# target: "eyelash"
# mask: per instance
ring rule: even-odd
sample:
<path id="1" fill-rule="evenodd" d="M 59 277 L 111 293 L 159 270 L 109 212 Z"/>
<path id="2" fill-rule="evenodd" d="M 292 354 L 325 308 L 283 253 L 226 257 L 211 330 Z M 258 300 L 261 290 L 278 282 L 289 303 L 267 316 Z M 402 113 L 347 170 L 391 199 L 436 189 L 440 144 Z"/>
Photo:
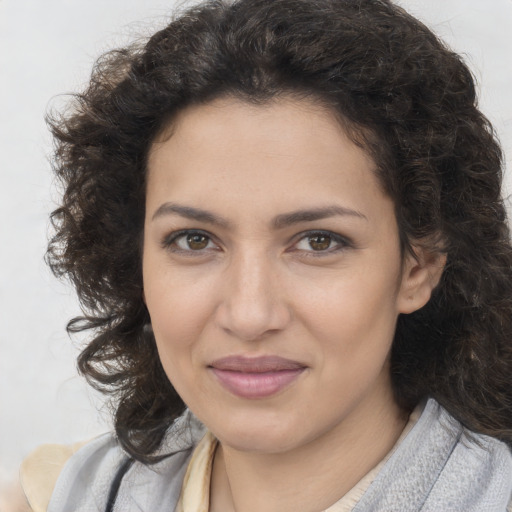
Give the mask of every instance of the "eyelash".
<path id="1" fill-rule="evenodd" d="M 171 233 L 164 238 L 162 242 L 162 247 L 167 250 L 176 253 L 184 254 L 188 256 L 199 256 L 204 253 L 204 249 L 195 251 L 191 249 L 182 249 L 176 246 L 176 242 L 181 238 L 185 237 L 188 235 L 197 235 L 202 236 L 208 239 L 208 244 L 213 241 L 212 236 L 207 232 L 200 230 L 182 230 L 175 232 Z"/>
<path id="2" fill-rule="evenodd" d="M 311 231 L 305 231 L 298 234 L 294 237 L 295 240 L 291 248 L 286 252 L 295 252 L 302 251 L 305 257 L 321 257 L 342 251 L 353 246 L 352 242 L 345 237 L 330 231 L 315 230 Z M 181 238 L 192 235 L 198 235 L 208 239 L 207 246 L 211 243 L 215 243 L 213 237 L 206 231 L 194 229 L 182 230 L 171 233 L 164 238 L 162 242 L 162 247 L 171 252 L 193 257 L 196 256 L 202 256 L 207 248 L 200 249 L 196 250 L 192 249 L 182 249 L 176 246 L 176 242 Z M 327 249 L 315 251 L 314 249 L 306 250 L 296 249 L 296 247 L 301 241 L 314 238 L 315 237 L 328 237 L 330 240 L 330 245 L 336 243 L 337 247 L 333 248 L 329 246 Z"/>
<path id="3" fill-rule="evenodd" d="M 348 248 L 353 247 L 353 245 L 351 241 L 345 237 L 333 232 L 329 231 L 317 230 L 319 231 L 308 231 L 300 233 L 295 237 L 296 240 L 293 245 L 291 250 L 292 252 L 299 251 L 303 251 L 304 255 L 308 257 L 322 257 L 336 253 L 338 253 Z M 326 237 L 330 239 L 329 247 L 327 249 L 315 251 L 315 249 L 307 250 L 296 249 L 297 246 L 301 241 L 311 239 L 315 237 Z M 334 244 L 334 248 L 330 246 Z"/>

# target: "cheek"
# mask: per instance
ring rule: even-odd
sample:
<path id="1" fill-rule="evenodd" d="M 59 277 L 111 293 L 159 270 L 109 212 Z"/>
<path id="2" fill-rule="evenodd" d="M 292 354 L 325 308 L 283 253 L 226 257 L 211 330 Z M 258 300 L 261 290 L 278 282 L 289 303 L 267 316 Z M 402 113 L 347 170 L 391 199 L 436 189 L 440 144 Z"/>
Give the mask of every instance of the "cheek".
<path id="1" fill-rule="evenodd" d="M 326 278 L 323 282 L 317 281 L 314 286 L 309 284 L 307 294 L 302 293 L 303 299 L 296 312 L 313 336 L 323 344 L 326 360 L 346 361 L 350 359 L 351 363 L 364 365 L 364 361 L 375 358 L 384 360 L 387 356 L 393 339 L 398 315 L 396 309 L 398 272 L 370 272 L 367 266 L 365 272 L 349 271 L 343 276 Z"/>
<path id="2" fill-rule="evenodd" d="M 373 271 L 367 266 L 361 270 L 349 268 L 336 275 L 327 275 L 302 284 L 307 287 L 307 293 L 295 291 L 294 295 L 301 298 L 302 305 L 301 309 L 304 314 L 309 311 L 315 313 L 310 316 L 323 320 L 324 325 L 337 325 L 343 331 L 349 326 L 365 330 L 374 325 L 390 319 L 395 319 L 397 315 L 398 272 L 391 271 L 386 275 L 386 271 Z"/>
<path id="3" fill-rule="evenodd" d="M 185 367 L 179 361 L 185 359 L 190 360 L 194 343 L 198 340 L 214 310 L 214 298 L 213 293 L 208 291 L 213 285 L 208 280 L 191 279 L 176 272 L 171 268 L 165 265 L 152 264 L 150 260 L 145 263 L 144 280 L 144 286 L 146 303 L 151 319 L 152 326 L 161 360 L 164 368 L 170 377 L 170 367 L 178 366 Z"/>
<path id="4" fill-rule="evenodd" d="M 396 325 L 395 297 L 390 283 L 368 279 L 361 275 L 345 281 L 337 286 L 332 286 L 328 295 L 324 295 L 324 300 L 318 296 L 309 302 L 309 306 L 304 305 L 303 317 L 307 314 L 307 328 L 317 342 L 320 349 L 317 356 L 316 388 L 323 390 L 324 396 L 329 397 L 329 401 L 311 405 L 318 408 L 327 407 L 343 411 L 356 405 L 369 390 L 374 389 L 375 385 L 384 387 L 388 386 L 388 360 Z"/>
<path id="5" fill-rule="evenodd" d="M 148 309 L 150 313 L 153 330 L 160 360 L 167 377 L 183 399 L 188 403 L 190 382 L 194 380 L 193 368 L 198 355 L 195 349 L 197 340 L 200 336 L 203 328 L 202 321 L 201 305 L 197 302 L 191 305 L 187 297 L 174 288 L 172 292 L 168 290 L 153 291 L 148 302 Z"/>
<path id="6" fill-rule="evenodd" d="M 195 333 L 201 330 L 202 317 L 206 316 L 204 311 L 208 309 L 208 305 L 202 296 L 195 296 L 191 291 L 181 293 L 178 288 L 167 289 L 151 290 L 147 295 L 147 305 L 150 315 L 153 329 L 158 342 L 162 344 L 170 345 L 170 350 L 174 346 L 187 345 L 190 341 Z"/>

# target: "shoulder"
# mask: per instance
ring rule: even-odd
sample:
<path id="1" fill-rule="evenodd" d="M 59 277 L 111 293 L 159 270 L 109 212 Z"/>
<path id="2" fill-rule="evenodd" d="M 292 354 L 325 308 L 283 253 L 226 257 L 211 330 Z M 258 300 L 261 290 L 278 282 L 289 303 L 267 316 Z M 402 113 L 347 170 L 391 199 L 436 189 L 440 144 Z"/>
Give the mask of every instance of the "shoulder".
<path id="1" fill-rule="evenodd" d="M 443 502 L 463 504 L 463 509 L 469 512 L 475 511 L 503 512 L 511 507 L 512 487 L 512 454 L 511 447 L 498 439 L 469 431 L 454 419 L 441 406 L 437 405 L 439 410 L 434 430 L 451 432 L 451 442 L 448 438 L 444 445 L 451 451 L 439 459 L 442 465 L 435 483 L 430 492 L 428 501 L 430 505 L 425 507 L 425 511 L 435 510 L 436 505 Z"/>
<path id="2" fill-rule="evenodd" d="M 187 412 L 171 427 L 159 452 L 163 459 L 158 464 L 146 465 L 135 461 L 131 461 L 113 434 L 105 434 L 84 445 L 71 453 L 69 447 L 44 447 L 39 450 L 39 460 L 53 461 L 53 476 L 46 481 L 40 475 L 48 470 L 48 465 L 33 464 L 23 479 L 23 486 L 29 500 L 41 508 L 32 508 L 37 512 L 43 511 L 52 512 L 86 512 L 105 511 L 118 475 L 124 469 L 116 497 L 114 511 L 130 512 L 172 510 L 179 497 L 182 482 L 192 450 L 204 433 L 204 427 Z"/>
<path id="3" fill-rule="evenodd" d="M 94 500 L 97 504 L 99 511 L 103 500 L 101 494 L 107 490 L 118 467 L 126 457 L 112 434 L 104 434 L 85 445 L 71 456 L 61 469 L 52 492 L 47 511 L 80 510 L 80 507 L 85 506 L 86 499 L 83 494 L 91 493 Z"/>
<path id="4" fill-rule="evenodd" d="M 24 459 L 20 467 L 20 480 L 23 491 L 31 508 L 35 512 L 46 512 L 55 489 L 59 487 L 57 484 L 62 476 L 77 471 L 78 467 L 82 467 L 85 471 L 97 469 L 98 463 L 107 459 L 107 452 L 114 447 L 115 443 L 112 435 L 106 434 L 88 442 L 78 443 L 70 445 L 46 444 L 39 447 Z"/>
<path id="5" fill-rule="evenodd" d="M 355 510 L 366 510 L 364 506 L 377 505 L 377 510 L 412 510 L 454 512 L 505 512 L 512 496 L 512 452 L 505 443 L 490 437 L 469 432 L 434 400 L 429 400 L 417 422 L 385 464 Z"/>
<path id="6" fill-rule="evenodd" d="M 68 445 L 46 444 L 37 448 L 24 459 L 20 467 L 20 481 L 24 493 L 32 511 L 37 512 L 46 511 L 52 493 L 60 473 L 68 460 L 86 443 L 85 442 Z"/>

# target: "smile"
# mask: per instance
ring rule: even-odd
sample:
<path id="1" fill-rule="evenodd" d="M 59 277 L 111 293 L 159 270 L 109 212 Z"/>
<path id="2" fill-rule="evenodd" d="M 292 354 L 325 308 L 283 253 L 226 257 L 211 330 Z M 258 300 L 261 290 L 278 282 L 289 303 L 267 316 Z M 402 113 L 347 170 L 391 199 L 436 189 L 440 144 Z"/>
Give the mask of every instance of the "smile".
<path id="1" fill-rule="evenodd" d="M 274 395 L 288 386 L 298 378 L 306 368 L 302 363 L 274 356 L 267 356 L 255 358 L 248 358 L 235 356 L 221 359 L 212 363 L 209 367 L 221 385 L 231 393 L 242 398 L 253 399 L 265 398 Z"/>

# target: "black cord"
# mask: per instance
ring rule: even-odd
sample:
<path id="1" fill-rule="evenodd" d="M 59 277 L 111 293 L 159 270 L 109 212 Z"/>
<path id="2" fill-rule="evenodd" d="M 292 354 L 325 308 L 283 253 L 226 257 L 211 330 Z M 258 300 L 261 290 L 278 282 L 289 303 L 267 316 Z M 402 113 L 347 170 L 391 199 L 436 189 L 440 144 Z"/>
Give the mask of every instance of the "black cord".
<path id="1" fill-rule="evenodd" d="M 116 473 L 110 488 L 107 502 L 105 512 L 113 512 L 115 504 L 121 483 L 123 478 L 132 465 L 134 460 L 128 457 L 121 465 Z"/>

